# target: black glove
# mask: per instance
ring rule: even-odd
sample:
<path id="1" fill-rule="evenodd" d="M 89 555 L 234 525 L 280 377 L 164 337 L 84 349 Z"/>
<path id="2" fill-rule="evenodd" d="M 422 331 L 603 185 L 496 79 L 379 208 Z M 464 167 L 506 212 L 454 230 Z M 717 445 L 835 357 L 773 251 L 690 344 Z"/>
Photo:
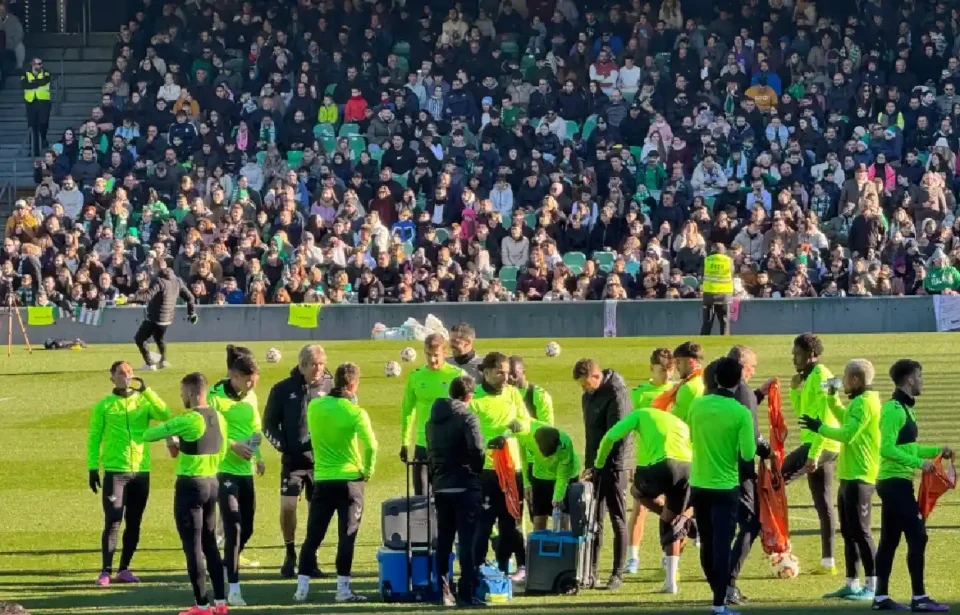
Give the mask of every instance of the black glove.
<path id="1" fill-rule="evenodd" d="M 402 462 L 407 463 L 408 461 L 408 450 L 406 446 L 405 446 L 401 448 L 399 455 L 400 459 Z"/>
<path id="2" fill-rule="evenodd" d="M 799 419 L 799 423 L 801 428 L 809 430 L 815 433 L 819 433 L 819 430 L 823 423 L 820 419 L 808 416 L 801 416 Z"/>
<path id="3" fill-rule="evenodd" d="M 516 420 L 512 420 L 508 425 L 508 427 L 512 433 L 518 433 L 523 431 L 523 427 L 521 423 Z"/>
<path id="4" fill-rule="evenodd" d="M 498 450 L 503 449 L 506 445 L 506 438 L 502 435 L 494 438 L 488 443 L 488 449 Z"/>
<path id="5" fill-rule="evenodd" d="M 764 437 L 760 436 L 756 443 L 757 455 L 760 459 L 765 460 L 770 458 L 771 454 L 771 448 L 770 444 Z"/>
<path id="6" fill-rule="evenodd" d="M 198 315 L 195 313 L 188 315 L 188 321 L 192 324 L 197 324 L 197 323 L 199 319 Z"/>
<path id="7" fill-rule="evenodd" d="M 130 380 L 130 385 L 136 385 L 136 387 L 131 386 L 130 388 L 136 391 L 141 392 L 145 390 L 147 386 L 142 378 L 138 377 L 135 377 Z"/>
<path id="8" fill-rule="evenodd" d="M 98 490 L 101 486 L 101 482 L 98 470 L 89 470 L 89 486 L 94 494 L 98 493 Z"/>

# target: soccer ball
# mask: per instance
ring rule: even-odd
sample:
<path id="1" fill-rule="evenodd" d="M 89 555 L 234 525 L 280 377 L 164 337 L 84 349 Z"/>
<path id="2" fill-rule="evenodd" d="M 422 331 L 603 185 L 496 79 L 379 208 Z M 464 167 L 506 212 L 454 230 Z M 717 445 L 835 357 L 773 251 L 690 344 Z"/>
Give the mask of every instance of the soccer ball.
<path id="1" fill-rule="evenodd" d="M 385 376 L 389 378 L 398 377 L 401 373 L 401 368 L 400 364 L 394 361 L 389 361 L 384 367 L 384 372 Z"/>
<path id="2" fill-rule="evenodd" d="M 775 553 L 771 554 L 769 559 L 770 571 L 773 577 L 780 579 L 789 579 L 796 578 L 800 573 L 800 568 L 798 559 L 794 554 L 788 551 L 784 553 Z"/>
<path id="3" fill-rule="evenodd" d="M 403 362 L 412 362 L 416 360 L 417 354 L 415 350 L 411 347 L 406 347 L 400 352 L 400 357 Z"/>
<path id="4" fill-rule="evenodd" d="M 274 348 L 270 348 L 266 353 L 266 361 L 269 363 L 276 363 L 280 362 L 282 357 L 281 353 L 278 349 Z"/>
<path id="5" fill-rule="evenodd" d="M 557 342 L 553 341 L 548 343 L 545 349 L 546 356 L 551 357 L 556 357 L 560 355 L 561 351 L 560 345 Z"/>

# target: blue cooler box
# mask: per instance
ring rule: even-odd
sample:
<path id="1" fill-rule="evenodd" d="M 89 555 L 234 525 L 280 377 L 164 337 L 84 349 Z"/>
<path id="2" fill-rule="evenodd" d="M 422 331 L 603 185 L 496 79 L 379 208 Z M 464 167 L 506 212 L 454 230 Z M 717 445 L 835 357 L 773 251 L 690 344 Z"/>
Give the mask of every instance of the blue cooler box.
<path id="1" fill-rule="evenodd" d="M 396 550 L 380 547 L 377 553 L 379 573 L 379 591 L 385 602 L 425 602 L 438 601 L 440 597 L 436 560 L 436 553 L 432 554 L 433 561 L 428 580 L 428 556 L 425 549 L 414 549 L 411 563 L 412 579 L 412 591 L 408 591 L 407 574 L 407 550 Z M 454 553 L 450 554 L 451 587 L 455 587 L 453 581 Z"/>
<path id="2" fill-rule="evenodd" d="M 511 579 L 498 568 L 487 564 L 479 566 L 479 581 L 477 589 L 477 597 L 481 600 L 490 605 L 503 604 L 512 600 L 513 596 L 512 583 Z"/>
<path id="3" fill-rule="evenodd" d="M 527 540 L 527 568 L 526 593 L 547 593 L 570 594 L 578 591 L 585 578 L 590 558 L 588 539 L 582 536 L 576 537 L 569 531 L 557 532 L 546 530 L 530 533 Z"/>

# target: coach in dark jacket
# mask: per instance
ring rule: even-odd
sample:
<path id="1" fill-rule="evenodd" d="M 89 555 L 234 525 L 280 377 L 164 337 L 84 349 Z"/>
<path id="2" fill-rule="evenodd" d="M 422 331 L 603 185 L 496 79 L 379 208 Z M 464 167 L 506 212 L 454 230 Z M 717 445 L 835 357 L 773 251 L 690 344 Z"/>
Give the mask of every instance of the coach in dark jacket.
<path id="1" fill-rule="evenodd" d="M 263 435 L 281 454 L 281 530 L 284 540 L 286 552 L 280 575 L 289 578 L 294 577 L 297 558 L 294 542 L 297 522 L 297 506 L 302 492 L 306 495 L 307 501 L 311 500 L 314 482 L 314 462 L 310 434 L 306 420 L 306 409 L 312 399 L 329 394 L 333 387 L 333 377 L 326 368 L 326 356 L 323 347 L 313 343 L 302 348 L 299 354 L 297 367 L 292 369 L 289 377 L 276 383 L 270 390 L 263 415 Z"/>
<path id="2" fill-rule="evenodd" d="M 481 492 L 480 474 L 484 466 L 485 450 L 478 418 L 467 407 L 476 385 L 472 377 L 466 374 L 453 379 L 450 388 L 451 399 L 440 398 L 434 402 L 426 429 L 427 453 L 432 477 L 438 526 L 436 560 L 442 592 L 442 601 L 445 606 L 457 605 L 449 584 L 450 575 L 449 562 L 455 536 L 459 536 L 459 544 L 466 546 L 475 542 L 481 507 Z M 460 605 L 473 605 L 476 589 L 478 564 L 474 558 L 474 548 L 460 548 L 461 573 L 457 592 Z"/>
<path id="3" fill-rule="evenodd" d="M 616 591 L 621 587 L 627 547 L 626 508 L 626 492 L 630 472 L 634 464 L 632 434 L 614 445 L 603 469 L 593 476 L 601 502 L 597 512 L 598 532 L 594 543 L 592 577 L 588 586 L 597 584 L 599 569 L 599 555 L 602 543 L 604 508 L 608 509 L 614 536 L 614 553 L 613 570 L 607 585 L 607 590 Z M 632 411 L 632 403 L 625 382 L 620 374 L 610 369 L 602 370 L 598 362 L 592 359 L 581 359 L 574 367 L 573 376 L 580 384 L 583 391 L 582 406 L 586 439 L 585 465 L 588 474 L 592 474 L 600 441 L 610 428 Z"/>
<path id="4" fill-rule="evenodd" d="M 141 369 L 150 371 L 170 366 L 166 359 L 166 345 L 164 339 L 166 328 L 173 322 L 176 303 L 181 298 L 186 302 L 189 322 L 196 324 L 198 318 L 195 312 L 195 303 L 193 295 L 171 269 L 163 265 L 146 293 L 147 304 L 146 309 L 146 317 L 135 335 L 135 342 L 145 362 Z M 154 364 L 145 343 L 152 337 L 155 341 L 161 358 L 159 365 Z"/>

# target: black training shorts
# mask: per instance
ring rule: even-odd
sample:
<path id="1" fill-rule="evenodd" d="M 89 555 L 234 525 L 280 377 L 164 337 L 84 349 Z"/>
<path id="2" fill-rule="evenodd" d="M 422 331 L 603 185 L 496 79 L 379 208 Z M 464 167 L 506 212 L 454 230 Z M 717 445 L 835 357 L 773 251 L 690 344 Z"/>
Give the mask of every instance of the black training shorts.
<path id="1" fill-rule="evenodd" d="M 666 459 L 653 465 L 640 467 L 636 469 L 632 491 L 634 498 L 654 499 L 660 496 L 664 496 L 666 510 L 678 515 L 689 507 L 690 491 L 689 485 L 690 463 Z"/>

